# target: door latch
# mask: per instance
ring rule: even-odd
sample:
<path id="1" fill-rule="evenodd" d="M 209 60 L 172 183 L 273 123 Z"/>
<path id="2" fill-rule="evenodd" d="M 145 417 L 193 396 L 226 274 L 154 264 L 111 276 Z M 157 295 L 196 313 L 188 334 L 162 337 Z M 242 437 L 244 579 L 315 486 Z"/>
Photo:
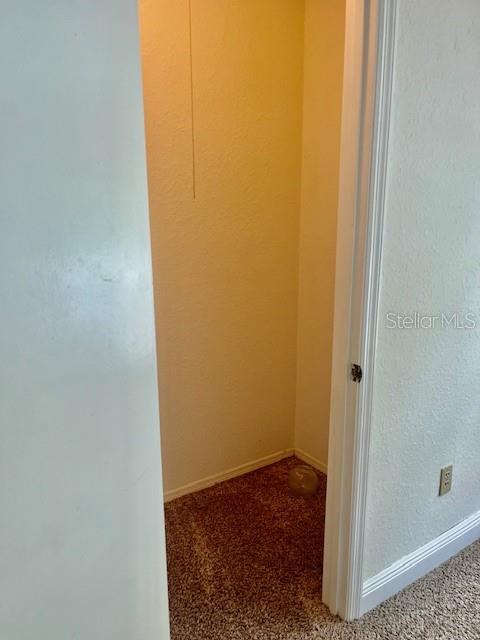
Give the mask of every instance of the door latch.
<path id="1" fill-rule="evenodd" d="M 360 365 L 356 363 L 352 363 L 351 372 L 351 377 L 353 381 L 358 383 L 362 380 L 363 373 L 362 369 Z"/>

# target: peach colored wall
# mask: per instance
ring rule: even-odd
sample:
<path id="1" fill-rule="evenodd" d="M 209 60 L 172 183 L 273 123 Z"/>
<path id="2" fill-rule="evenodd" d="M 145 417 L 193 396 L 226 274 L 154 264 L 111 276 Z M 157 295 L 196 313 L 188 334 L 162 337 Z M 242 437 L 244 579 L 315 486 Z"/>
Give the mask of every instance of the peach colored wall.
<path id="1" fill-rule="evenodd" d="M 194 101 L 196 200 L 192 194 L 192 136 L 190 79 L 189 5 L 188 0 L 141 0 L 145 103 L 160 378 L 165 487 L 167 491 L 211 475 L 293 447 L 295 410 L 298 267 L 298 237 L 300 194 L 304 2 L 296 0 L 192 0 L 192 45 Z"/>
<path id="2" fill-rule="evenodd" d="M 303 152 L 300 223 L 297 376 L 295 436 L 295 448 L 308 454 L 321 467 L 326 467 L 328 452 L 328 432 L 329 418 L 334 286 L 338 177 L 343 66 L 345 3 L 338 0 L 305 0 L 305 32 L 303 124 Z"/>

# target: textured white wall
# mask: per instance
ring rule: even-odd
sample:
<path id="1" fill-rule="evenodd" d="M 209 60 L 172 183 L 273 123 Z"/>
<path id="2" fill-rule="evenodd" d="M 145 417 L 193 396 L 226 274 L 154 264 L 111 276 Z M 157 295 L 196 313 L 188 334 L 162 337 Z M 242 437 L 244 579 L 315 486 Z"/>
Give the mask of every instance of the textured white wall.
<path id="1" fill-rule="evenodd" d="M 480 330 L 399 330 L 387 329 L 387 312 L 436 314 L 480 312 L 480 181 L 478 168 L 480 164 L 480 4 L 475 0 L 401 0 L 398 4 L 398 36 L 395 67 L 378 340 L 375 379 L 374 416 L 367 520 L 366 577 L 372 576 L 406 554 L 418 548 L 480 508 L 480 445 L 479 430 L 480 408 Z M 437 497 L 440 467 L 454 462 L 454 480 L 452 492 L 442 498 Z"/>
<path id="2" fill-rule="evenodd" d="M 67 1 L 3 0 L 0 24 L 0 302 L 0 636 L 6 640 L 165 640 L 167 622 L 157 394 L 141 87 L 135 0 L 71 0 Z"/>

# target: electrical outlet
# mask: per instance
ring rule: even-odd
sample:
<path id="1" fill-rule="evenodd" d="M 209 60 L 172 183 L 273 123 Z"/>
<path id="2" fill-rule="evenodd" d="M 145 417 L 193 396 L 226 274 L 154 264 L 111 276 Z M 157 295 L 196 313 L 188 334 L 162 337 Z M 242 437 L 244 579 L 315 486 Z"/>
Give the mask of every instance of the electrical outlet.
<path id="1" fill-rule="evenodd" d="M 439 496 L 443 496 L 451 490 L 452 483 L 453 469 L 453 465 L 449 465 L 441 469 L 440 477 Z"/>

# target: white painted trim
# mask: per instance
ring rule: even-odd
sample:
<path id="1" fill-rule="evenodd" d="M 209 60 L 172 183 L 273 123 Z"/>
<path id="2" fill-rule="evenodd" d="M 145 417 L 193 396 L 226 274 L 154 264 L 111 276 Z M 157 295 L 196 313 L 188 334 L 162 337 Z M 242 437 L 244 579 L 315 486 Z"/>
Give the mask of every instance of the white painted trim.
<path id="1" fill-rule="evenodd" d="M 333 613 L 350 620 L 360 616 L 363 584 L 364 536 L 374 364 L 385 184 L 394 51 L 396 0 L 347 0 L 347 14 L 342 123 L 337 250 L 332 388 L 329 449 L 330 474 L 327 490 L 327 504 L 323 599 Z M 361 364 L 364 374 L 361 384 L 354 383 L 349 376 L 352 361 Z"/>
<path id="2" fill-rule="evenodd" d="M 251 472 L 270 465 L 289 457 L 294 456 L 326 475 L 327 473 L 327 465 L 316 458 L 301 450 L 291 448 L 270 455 L 207 477 L 182 486 L 178 488 L 164 492 L 164 502 L 169 502 L 175 499 L 204 489 L 228 480 Z"/>
<path id="3" fill-rule="evenodd" d="M 327 488 L 324 561 L 322 598 L 333 614 L 338 614 L 344 605 L 347 579 L 341 556 L 348 551 L 343 531 L 350 516 L 347 500 L 343 499 L 343 484 L 349 484 L 348 472 L 344 452 L 349 442 L 345 429 L 346 421 L 346 402 L 348 386 L 348 367 L 351 323 L 350 312 L 353 283 L 353 272 L 358 171 L 362 106 L 362 86 L 364 71 L 365 26 L 366 14 L 365 2 L 347 1 L 344 64 L 344 85 L 343 89 L 337 234 L 332 374 L 328 461 L 331 470 Z"/>
<path id="4" fill-rule="evenodd" d="M 371 45 L 373 61 L 370 66 L 372 77 L 368 79 L 366 113 L 373 113 L 373 120 L 365 125 L 365 165 L 361 169 L 362 186 L 358 222 L 357 249 L 358 261 L 363 263 L 363 280 L 354 286 L 353 305 L 354 326 L 359 328 L 360 334 L 352 336 L 351 361 L 360 362 L 364 371 L 362 383 L 358 388 L 354 418 L 354 462 L 352 476 L 352 527 L 350 573 L 350 596 L 345 615 L 347 620 L 360 616 L 363 584 L 363 573 L 368 472 L 374 384 L 374 370 L 379 301 L 386 179 L 393 71 L 395 35 L 396 4 L 394 0 L 381 0 L 375 8 L 378 39 Z M 360 253 L 362 249 L 366 252 L 362 260 Z M 368 149 L 371 140 L 372 147 Z"/>
<path id="5" fill-rule="evenodd" d="M 312 456 L 304 451 L 300 449 L 296 448 L 294 451 L 294 455 L 300 460 L 311 466 L 326 475 L 327 473 L 327 464 Z"/>
<path id="6" fill-rule="evenodd" d="M 196 492 L 222 482 L 259 469 L 294 455 L 294 448 L 281 451 L 250 462 L 227 470 L 204 478 L 182 486 L 164 493 L 164 502 L 168 502 L 185 495 Z"/>
<path id="7" fill-rule="evenodd" d="M 450 529 L 430 542 L 404 557 L 373 577 L 365 581 L 363 586 L 361 608 L 361 615 L 366 612 L 412 583 L 446 561 L 466 547 L 480 538 L 480 510 L 471 516 Z"/>

